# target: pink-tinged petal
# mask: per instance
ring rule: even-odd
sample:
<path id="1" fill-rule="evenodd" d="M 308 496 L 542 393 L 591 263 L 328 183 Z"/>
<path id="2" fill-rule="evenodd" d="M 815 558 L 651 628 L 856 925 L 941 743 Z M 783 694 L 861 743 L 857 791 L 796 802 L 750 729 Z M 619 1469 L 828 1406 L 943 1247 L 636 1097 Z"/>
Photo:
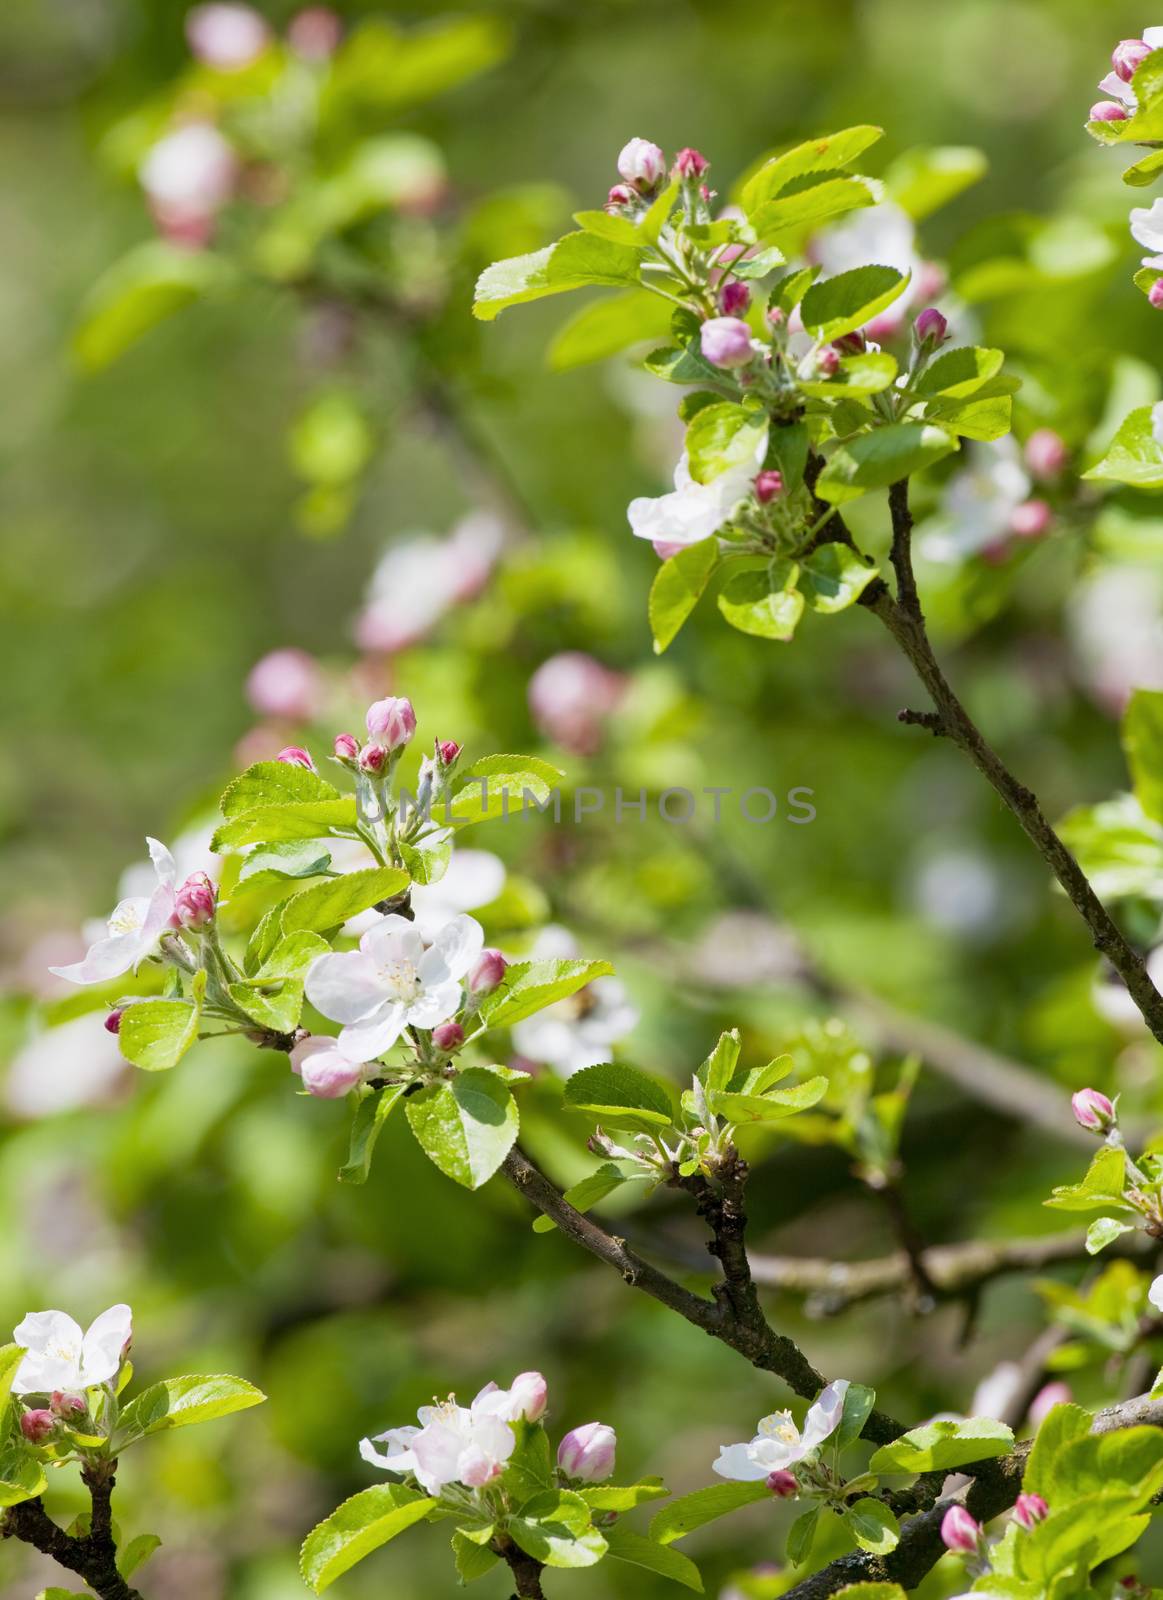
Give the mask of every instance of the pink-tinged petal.
<path id="1" fill-rule="evenodd" d="M 441 956 L 451 978 L 461 978 L 475 962 L 483 947 L 484 937 L 482 926 L 473 918 L 462 913 L 441 929 L 433 942 L 432 951 Z"/>
<path id="2" fill-rule="evenodd" d="M 805 1451 L 815 1448 L 832 1434 L 839 1425 L 842 1416 L 845 1397 L 849 1386 L 848 1380 L 837 1380 L 826 1387 L 808 1411 L 802 1433 L 801 1442 Z"/>
<path id="3" fill-rule="evenodd" d="M 354 1023 L 376 1011 L 383 1002 L 383 988 L 376 963 L 367 955 L 359 951 L 323 954 L 308 969 L 305 986 L 307 997 L 321 1014 L 342 1024 Z"/>
<path id="4" fill-rule="evenodd" d="M 417 1464 L 410 1447 L 412 1441 L 421 1430 L 413 1426 L 407 1426 L 397 1429 L 390 1429 L 381 1435 L 363 1439 L 359 1446 L 360 1457 L 369 1463 L 401 1475 L 414 1472 Z M 376 1450 L 376 1444 L 387 1444 L 387 1451 L 381 1452 Z"/>
<path id="5" fill-rule="evenodd" d="M 435 1421 L 421 1430 L 412 1443 L 412 1453 L 417 1463 L 416 1474 L 419 1480 L 430 1493 L 439 1493 L 446 1484 L 456 1480 L 459 1458 L 464 1447 L 465 1430 L 455 1424 L 449 1425 L 439 1421 Z"/>
<path id="6" fill-rule="evenodd" d="M 461 986 L 456 980 L 450 980 L 424 991 L 406 1007 L 406 1019 L 409 1024 L 424 1029 L 431 1029 L 455 1015 L 460 1008 L 463 998 Z"/>
<path id="7" fill-rule="evenodd" d="M 360 950 L 379 964 L 407 962 L 417 966 L 424 952 L 423 941 L 414 924 L 396 913 L 383 917 L 360 938 Z"/>
<path id="8" fill-rule="evenodd" d="M 502 1465 L 477 1446 L 473 1445 L 465 1450 L 458 1459 L 457 1470 L 458 1481 L 470 1488 L 480 1488 L 501 1474 Z"/>
<path id="9" fill-rule="evenodd" d="M 747 1444 L 741 1443 L 720 1448 L 719 1458 L 712 1464 L 712 1470 L 722 1477 L 739 1482 L 759 1482 L 767 1477 L 770 1469 L 764 1465 L 756 1463 Z"/>
<path id="10" fill-rule="evenodd" d="M 138 959 L 139 937 L 136 933 L 111 935 L 93 944 L 81 962 L 61 967 L 52 967 L 48 969 L 53 975 L 77 984 L 90 984 L 106 982 L 129 971 Z"/>
<path id="11" fill-rule="evenodd" d="M 1104 93 L 1118 100 L 1125 105 L 1133 108 L 1137 105 L 1136 97 L 1130 85 L 1121 79 L 1116 72 L 1111 72 L 1098 83 L 1099 89 Z"/>
<path id="12" fill-rule="evenodd" d="M 176 905 L 176 891 L 170 882 L 160 882 L 150 898 L 147 911 L 138 936 L 139 950 L 138 961 L 150 954 L 163 933 L 171 923 Z"/>
<path id="13" fill-rule="evenodd" d="M 407 1009 L 396 1002 L 384 1002 L 379 1008 L 363 1018 L 343 1028 L 338 1041 L 339 1048 L 349 1059 L 369 1062 L 391 1047 L 397 1040 L 407 1021 Z"/>
<path id="14" fill-rule="evenodd" d="M 147 843 L 151 859 L 160 884 L 169 884 L 171 888 L 176 886 L 177 870 L 173 856 L 167 847 L 158 840 L 147 836 Z"/>
<path id="15" fill-rule="evenodd" d="M 125 1351 L 132 1338 L 132 1310 L 127 1304 L 119 1303 L 97 1317 L 85 1334 L 82 1347 L 82 1386 L 103 1383 L 114 1377 L 120 1369 Z"/>

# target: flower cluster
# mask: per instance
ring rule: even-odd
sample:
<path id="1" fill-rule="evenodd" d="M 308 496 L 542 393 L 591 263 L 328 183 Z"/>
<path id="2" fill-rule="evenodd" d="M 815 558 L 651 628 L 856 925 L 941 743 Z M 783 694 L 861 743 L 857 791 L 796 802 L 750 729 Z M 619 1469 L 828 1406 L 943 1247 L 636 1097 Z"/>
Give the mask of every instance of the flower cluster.
<path id="1" fill-rule="evenodd" d="M 839 1430 L 850 1382 L 840 1379 L 828 1385 L 808 1410 L 802 1430 L 795 1423 L 790 1412 L 782 1411 L 761 1419 L 754 1437 L 748 1442 L 722 1447 L 713 1468 L 721 1477 L 738 1482 L 764 1482 L 776 1497 L 818 1496 L 828 1501 L 848 1492 L 832 1465 L 821 1459 L 822 1448 Z"/>

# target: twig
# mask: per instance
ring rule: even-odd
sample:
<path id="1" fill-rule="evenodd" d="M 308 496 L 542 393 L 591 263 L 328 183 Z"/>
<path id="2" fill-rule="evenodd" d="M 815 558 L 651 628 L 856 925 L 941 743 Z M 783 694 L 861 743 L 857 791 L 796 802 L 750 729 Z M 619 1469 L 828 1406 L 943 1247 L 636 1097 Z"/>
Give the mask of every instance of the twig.
<path id="1" fill-rule="evenodd" d="M 519 1548 L 513 1541 L 506 1536 L 493 1545 L 496 1551 L 508 1565 L 512 1573 L 515 1589 L 513 1600 L 545 1600 L 544 1593 L 541 1583 L 542 1564 Z"/>
<path id="2" fill-rule="evenodd" d="M 90 1493 L 92 1509 L 88 1533 L 70 1536 L 49 1517 L 39 1497 L 8 1508 L 0 1521 L 0 1536 L 16 1538 L 32 1546 L 84 1580 L 101 1600 L 143 1600 L 138 1590 L 130 1587 L 117 1569 L 117 1550 L 113 1535 L 111 1503 L 116 1462 L 82 1470 L 82 1477 Z"/>

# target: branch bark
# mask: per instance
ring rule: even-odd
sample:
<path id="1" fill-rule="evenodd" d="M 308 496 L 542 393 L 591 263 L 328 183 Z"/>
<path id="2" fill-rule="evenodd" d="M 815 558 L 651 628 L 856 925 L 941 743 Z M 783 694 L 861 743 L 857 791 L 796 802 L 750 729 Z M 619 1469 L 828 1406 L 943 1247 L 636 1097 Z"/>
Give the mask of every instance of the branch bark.
<path id="1" fill-rule="evenodd" d="M 92 1508 L 89 1532 L 71 1536 L 49 1517 L 40 1497 L 6 1509 L 0 1522 L 0 1536 L 18 1538 L 53 1559 L 64 1568 L 82 1578 L 101 1600 L 142 1600 L 140 1593 L 126 1582 L 117 1569 L 117 1550 L 113 1535 L 111 1503 L 116 1462 L 81 1471 L 90 1494 Z"/>

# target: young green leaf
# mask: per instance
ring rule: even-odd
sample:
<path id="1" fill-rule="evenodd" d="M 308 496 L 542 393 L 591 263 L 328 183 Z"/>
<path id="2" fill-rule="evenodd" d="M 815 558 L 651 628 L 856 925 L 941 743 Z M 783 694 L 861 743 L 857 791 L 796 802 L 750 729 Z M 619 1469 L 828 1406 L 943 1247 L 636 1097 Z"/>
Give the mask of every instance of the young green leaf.
<path id="1" fill-rule="evenodd" d="M 453 1080 L 432 1084 L 405 1099 L 407 1118 L 420 1145 L 440 1170 L 467 1188 L 477 1189 L 495 1173 L 515 1141 L 519 1127 L 519 1111 L 510 1090 L 497 1077 L 481 1068 L 469 1068 L 459 1073 Z"/>
<path id="2" fill-rule="evenodd" d="M 357 1105 L 351 1131 L 348 1158 L 338 1174 L 340 1182 L 356 1185 L 364 1183 L 367 1179 L 375 1146 L 386 1122 L 408 1086 L 402 1083 L 391 1085 L 366 1093 Z"/>
<path id="3" fill-rule="evenodd" d="M 849 545 L 830 542 L 819 546 L 801 560 L 798 584 L 807 604 L 819 613 L 833 614 L 853 605 L 878 573 L 878 569 L 864 560 Z"/>
<path id="4" fill-rule="evenodd" d="M 493 263 L 478 277 L 472 313 L 481 320 L 492 320 L 510 306 L 589 285 L 638 286 L 642 255 L 641 248 L 582 231 L 573 233 L 539 251 Z"/>
<path id="5" fill-rule="evenodd" d="M 973 147 L 944 146 L 940 147 L 919 147 L 906 151 L 892 162 L 883 177 L 889 198 L 916 220 L 920 220 L 949 203 L 967 188 L 980 181 L 988 171 L 988 160 L 983 152 Z"/>
<path id="6" fill-rule="evenodd" d="M 268 879 L 287 878 L 296 879 L 320 875 L 330 868 L 331 854 L 322 840 L 297 840 L 286 843 L 261 847 L 247 855 L 239 868 L 238 883 L 246 883 L 261 875 L 264 884 Z"/>
<path id="7" fill-rule="evenodd" d="M 669 1492 L 660 1478 L 648 1478 L 629 1486 L 602 1484 L 583 1488 L 578 1491 L 593 1511 L 623 1513 L 653 1500 L 666 1497 Z"/>
<path id="8" fill-rule="evenodd" d="M 507 970 L 502 984 L 482 1001 L 479 1009 L 481 1020 L 490 1028 L 511 1025 L 578 991 L 597 979 L 611 974 L 614 970 L 608 962 L 565 959 L 513 963 Z"/>
<path id="9" fill-rule="evenodd" d="M 583 1214 L 629 1180 L 614 1163 L 605 1163 L 594 1172 L 564 1192 L 563 1199 Z M 535 1232 L 548 1232 L 556 1229 L 556 1223 L 548 1216 L 539 1216 L 532 1225 Z"/>
<path id="10" fill-rule="evenodd" d="M 606 1531 L 605 1536 L 610 1557 L 666 1578 L 698 1593 L 704 1592 L 702 1578 L 695 1564 L 678 1550 L 644 1537 L 619 1524 Z"/>
<path id="11" fill-rule="evenodd" d="M 804 295 L 801 304 L 801 316 L 806 328 L 822 340 L 834 340 L 863 326 L 896 300 L 908 285 L 910 277 L 889 266 L 870 265 L 853 269 L 813 284 Z"/>
<path id="12" fill-rule="evenodd" d="M 806 231 L 853 210 L 875 204 L 883 195 L 882 186 L 874 180 L 859 176 L 830 177 L 804 188 L 791 187 L 779 196 L 762 204 L 749 213 L 750 222 L 758 238 L 766 244 L 776 240 L 788 245 L 790 236 L 800 236 Z"/>
<path id="13" fill-rule="evenodd" d="M 809 1558 L 818 1526 L 821 1508 L 818 1504 L 803 1513 L 796 1519 L 788 1533 L 786 1549 L 789 1561 L 795 1566 L 803 1565 Z"/>
<path id="14" fill-rule="evenodd" d="M 829 503 L 838 504 L 858 498 L 869 490 L 887 487 L 934 464 L 959 448 L 957 439 L 940 427 L 917 423 L 897 423 L 881 427 L 846 442 L 832 454 L 817 483 L 817 495 Z"/>
<path id="15" fill-rule="evenodd" d="M 380 1484 L 354 1495 L 314 1529 L 303 1544 L 300 1556 L 300 1573 L 314 1593 L 319 1594 L 366 1556 L 428 1516 L 438 1502 L 400 1485 Z"/>
<path id="16" fill-rule="evenodd" d="M 209 1421 L 261 1404 L 267 1398 L 260 1390 L 244 1380 L 228 1375 L 188 1375 L 163 1381 L 143 1391 L 122 1410 L 117 1429 L 118 1448 L 123 1448 L 148 1435 Z"/>
<path id="17" fill-rule="evenodd" d="M 506 816 L 532 802 L 542 804 L 547 801 L 553 788 L 563 775 L 559 769 L 535 757 L 520 755 L 499 754 L 478 760 L 462 771 L 460 784 L 447 804 L 434 808 L 434 815 L 447 826 L 465 826 L 471 823 Z"/>
<path id="18" fill-rule="evenodd" d="M 338 796 L 337 798 L 293 803 L 264 805 L 232 818 L 217 829 L 211 841 L 211 848 L 219 853 L 238 850 L 253 844 L 268 844 L 324 837 L 334 830 L 353 831 L 357 821 L 355 796 Z"/>
<path id="19" fill-rule="evenodd" d="M 604 1063 L 585 1068 L 574 1074 L 565 1082 L 564 1103 L 567 1109 L 590 1114 L 607 1126 L 635 1132 L 648 1132 L 673 1124 L 674 1109 L 670 1093 L 663 1084 L 634 1067 L 620 1063 Z"/>
<path id="20" fill-rule="evenodd" d="M 1105 1146 L 1097 1152 L 1080 1184 L 1056 1187 L 1044 1203 L 1047 1207 L 1071 1211 L 1081 1211 L 1101 1209 L 1111 1205 L 1127 1209 L 1124 1194 L 1126 1153 L 1123 1149 Z"/>
<path id="21" fill-rule="evenodd" d="M 580 1495 L 569 1491 L 550 1490 L 529 1500 L 509 1522 L 508 1531 L 520 1548 L 547 1567 L 571 1569 L 593 1566 L 607 1551 L 606 1539 L 592 1526 L 590 1509 Z"/>
<path id="22" fill-rule="evenodd" d="M 409 877 L 404 869 L 392 867 L 375 867 L 351 872 L 306 888 L 293 895 L 283 904 L 282 925 L 285 934 L 300 930 L 324 932 L 338 927 L 357 914 L 402 893 L 408 887 Z"/>
<path id="23" fill-rule="evenodd" d="M 764 1481 L 750 1483 L 725 1482 L 700 1489 L 672 1501 L 653 1516 L 649 1529 L 650 1539 L 666 1546 L 683 1538 L 706 1524 L 745 1506 L 772 1498 Z"/>
<path id="24" fill-rule="evenodd" d="M 154 1534 L 142 1534 L 133 1538 L 119 1550 L 116 1563 L 119 1574 L 126 1580 L 142 1567 L 163 1543 L 160 1537 Z"/>
<path id="25" fill-rule="evenodd" d="M 309 769 L 286 762 L 270 760 L 253 764 L 229 784 L 220 799 L 220 809 L 224 818 L 228 820 L 265 806 L 333 800 L 339 797 L 339 791 L 331 784 Z"/>
<path id="26" fill-rule="evenodd" d="M 660 564 L 650 590 L 648 608 L 655 653 L 660 655 L 674 639 L 697 604 L 719 560 L 718 541 L 712 537 L 687 546 Z"/>
<path id="27" fill-rule="evenodd" d="M 867 396 L 882 392 L 892 384 L 897 375 L 898 365 L 896 359 L 887 352 L 867 351 L 843 359 L 835 376 L 827 380 L 799 382 L 799 388 L 805 394 L 815 398 L 828 399 L 841 396 Z"/>
<path id="28" fill-rule="evenodd" d="M 501 1558 L 486 1545 L 482 1546 L 466 1536 L 464 1532 L 457 1530 L 452 1537 L 452 1547 L 456 1572 L 460 1584 L 466 1585 L 489 1573 Z"/>
<path id="29" fill-rule="evenodd" d="M 804 142 L 768 160 L 748 179 L 740 194 L 741 207 L 749 213 L 781 193 L 794 181 L 816 173 L 831 175 L 843 169 L 883 136 L 883 129 L 872 125 L 859 125 Z"/>
<path id="30" fill-rule="evenodd" d="M 726 1090 L 732 1082 L 738 1062 L 741 1048 L 741 1039 L 738 1029 L 731 1029 L 721 1034 L 713 1050 L 697 1071 L 706 1092 Z"/>
<path id="31" fill-rule="evenodd" d="M 561 327 L 549 347 L 547 361 L 550 369 L 561 372 L 608 358 L 641 341 L 665 336 L 669 329 L 671 308 L 668 302 L 649 291 L 638 289 L 598 300 L 580 309 Z"/>
<path id="32" fill-rule="evenodd" d="M 1109 1217 L 1102 1217 L 1091 1222 L 1087 1229 L 1085 1245 L 1087 1253 L 1093 1255 L 1102 1251 L 1106 1246 L 1125 1233 L 1134 1231 L 1134 1223 Z"/>
<path id="33" fill-rule="evenodd" d="M 696 482 L 705 485 L 727 470 L 756 460 L 768 430 L 768 419 L 764 412 L 729 402 L 719 402 L 701 409 L 687 426 L 686 441 L 691 475 Z"/>
<path id="34" fill-rule="evenodd" d="M 948 1471 L 956 1467 L 1006 1454 L 1013 1447 L 1013 1431 L 1006 1424 L 982 1416 L 961 1421 L 939 1420 L 915 1429 L 875 1451 L 869 1463 L 869 1470 L 875 1473 L 919 1473 L 937 1470 Z"/>
<path id="35" fill-rule="evenodd" d="M 837 1433 L 837 1444 L 842 1449 L 856 1440 L 860 1435 L 875 1403 L 875 1390 L 865 1385 L 850 1383 L 845 1393 L 841 1421 Z"/>
<path id="36" fill-rule="evenodd" d="M 866 1496 L 847 1507 L 845 1513 L 845 1520 L 858 1545 L 865 1550 L 878 1555 L 887 1554 L 897 1547 L 900 1534 L 899 1523 L 890 1508 L 882 1502 Z"/>
<path id="37" fill-rule="evenodd" d="M 796 586 L 799 570 L 796 564 L 783 558 L 749 559 L 733 564 L 730 574 L 717 597 L 718 609 L 730 625 L 751 636 L 783 641 L 791 640 L 804 608 L 804 598 Z"/>
<path id="38" fill-rule="evenodd" d="M 1004 352 L 998 349 L 975 347 L 957 347 L 946 350 L 929 362 L 911 387 L 917 395 L 928 397 L 943 396 L 960 399 L 971 395 L 999 374 L 1005 360 Z"/>
<path id="39" fill-rule="evenodd" d="M 122 1013 L 118 1042 L 122 1053 L 131 1063 L 146 1071 L 163 1071 L 174 1067 L 198 1037 L 202 1002 L 207 979 L 204 970 L 194 976 L 190 1000 L 147 1000 L 126 1006 Z"/>
<path id="40" fill-rule="evenodd" d="M 1131 697 L 1123 721 L 1122 736 L 1135 794 L 1146 816 L 1153 821 L 1163 823 L 1163 690 L 1136 689 Z"/>
<path id="41" fill-rule="evenodd" d="M 775 1090 L 762 1094 L 736 1093 L 732 1092 L 708 1094 L 708 1101 L 712 1112 L 735 1123 L 761 1123 L 779 1120 L 807 1109 L 818 1103 L 828 1089 L 828 1078 L 817 1076 L 800 1085 L 784 1090 Z"/>
<path id="42" fill-rule="evenodd" d="M 47 1486 L 47 1479 L 41 1463 L 29 1450 L 13 1445 L 0 1449 L 0 1508 L 17 1505 L 39 1496 Z"/>
<path id="43" fill-rule="evenodd" d="M 1105 454 L 1083 477 L 1089 480 L 1120 483 L 1139 489 L 1154 489 L 1163 487 L 1163 445 L 1154 435 L 1152 406 L 1142 406 L 1131 411 L 1123 421 Z"/>
<path id="44" fill-rule="evenodd" d="M 99 278 L 87 298 L 72 344 L 78 360 L 88 371 L 97 371 L 112 363 L 154 326 L 203 297 L 232 283 L 235 271 L 223 257 L 205 249 L 193 251 L 153 239 L 130 250 Z"/>

